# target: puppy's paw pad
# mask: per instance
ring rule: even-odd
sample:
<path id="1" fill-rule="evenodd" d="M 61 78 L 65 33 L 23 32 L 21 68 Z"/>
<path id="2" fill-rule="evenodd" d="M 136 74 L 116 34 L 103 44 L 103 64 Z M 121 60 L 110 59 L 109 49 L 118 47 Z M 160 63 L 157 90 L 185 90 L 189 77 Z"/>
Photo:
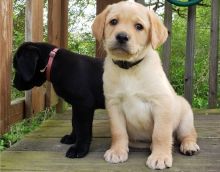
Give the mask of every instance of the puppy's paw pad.
<path id="1" fill-rule="evenodd" d="M 70 147 L 66 154 L 66 157 L 71 158 L 81 158 L 87 155 L 87 154 L 89 150 L 89 145 L 87 145 L 82 146 L 82 145 L 80 146 L 74 145 Z"/>
<path id="2" fill-rule="evenodd" d="M 188 141 L 186 142 L 181 143 L 180 150 L 183 154 L 191 156 L 193 155 L 200 150 L 199 146 L 194 142 Z"/>
<path id="3" fill-rule="evenodd" d="M 62 144 L 74 144 L 76 141 L 75 137 L 74 137 L 71 135 L 66 135 L 62 137 L 60 141 Z"/>
<path id="4" fill-rule="evenodd" d="M 172 167 L 172 155 L 164 155 L 160 154 L 156 155 L 152 154 L 148 157 L 146 164 L 149 168 L 154 169 L 163 169 L 167 168 Z"/>
<path id="5" fill-rule="evenodd" d="M 110 148 L 112 149 L 107 150 L 104 155 L 104 159 L 108 162 L 113 163 L 118 163 L 125 162 L 128 158 L 128 151 L 124 149 L 116 149 Z"/>

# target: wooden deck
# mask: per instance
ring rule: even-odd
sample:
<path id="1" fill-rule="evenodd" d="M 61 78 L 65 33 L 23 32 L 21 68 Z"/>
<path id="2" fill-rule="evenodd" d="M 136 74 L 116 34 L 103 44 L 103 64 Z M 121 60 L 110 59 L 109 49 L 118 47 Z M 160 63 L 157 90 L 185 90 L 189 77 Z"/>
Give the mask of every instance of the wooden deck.
<path id="1" fill-rule="evenodd" d="M 154 171 L 145 166 L 145 164 L 147 157 L 150 153 L 149 149 L 141 150 L 131 150 L 129 154 L 129 159 L 127 162 L 119 164 L 110 164 L 104 161 L 103 156 L 104 152 L 110 145 L 110 135 L 107 117 L 105 111 L 101 110 L 96 112 L 94 123 L 93 136 L 94 136 L 89 154 L 84 159 L 69 159 L 65 157 L 65 154 L 70 145 L 64 145 L 59 142 L 61 137 L 71 131 L 71 126 L 70 122 L 71 116 L 69 111 L 63 114 L 57 114 L 50 119 L 43 123 L 41 127 L 28 135 L 22 140 L 9 149 L 0 154 L 0 171 L 5 172 L 17 172 L 22 171 L 31 172 L 33 171 L 38 172 L 42 171 L 46 172 L 50 171 L 57 172 L 65 171 L 64 172 L 72 171 L 83 172 L 93 172 L 130 171 L 128 172 Z M 217 111 L 212 112 L 198 112 L 195 116 L 195 123 L 199 137 L 198 142 L 200 146 L 201 150 L 199 154 L 191 157 L 182 155 L 179 152 L 177 147 L 174 148 L 173 159 L 174 157 L 173 167 L 163 171 L 178 172 L 220 172 L 220 111 L 216 112 Z"/>

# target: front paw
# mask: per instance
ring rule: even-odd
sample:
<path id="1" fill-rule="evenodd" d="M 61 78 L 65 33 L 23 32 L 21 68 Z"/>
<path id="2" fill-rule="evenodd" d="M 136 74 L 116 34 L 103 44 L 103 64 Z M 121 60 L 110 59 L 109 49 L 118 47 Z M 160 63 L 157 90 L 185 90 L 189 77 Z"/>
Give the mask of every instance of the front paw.
<path id="1" fill-rule="evenodd" d="M 108 162 L 112 163 L 116 163 L 125 162 L 128 158 L 128 149 L 112 148 L 108 150 L 107 150 L 104 155 L 104 159 Z"/>
<path id="2" fill-rule="evenodd" d="M 62 144 L 74 144 L 76 142 L 76 138 L 72 135 L 66 135 L 62 137 L 60 141 Z"/>
<path id="3" fill-rule="evenodd" d="M 76 144 L 72 146 L 71 146 L 67 152 L 66 155 L 66 157 L 71 158 L 81 158 L 85 156 L 89 151 L 89 149 L 90 145 L 88 144 Z"/>
<path id="4" fill-rule="evenodd" d="M 148 158 L 146 164 L 149 168 L 154 169 L 163 169 L 168 168 L 172 166 L 172 155 L 162 154 L 154 154 L 152 153 Z"/>

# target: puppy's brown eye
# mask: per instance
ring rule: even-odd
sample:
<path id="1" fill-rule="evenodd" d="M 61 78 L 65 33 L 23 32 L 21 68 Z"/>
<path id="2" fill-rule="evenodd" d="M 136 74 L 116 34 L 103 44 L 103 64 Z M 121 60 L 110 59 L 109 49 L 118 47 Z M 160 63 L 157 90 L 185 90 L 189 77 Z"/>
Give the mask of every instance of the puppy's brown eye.
<path id="1" fill-rule="evenodd" d="M 110 24 L 111 25 L 117 25 L 118 21 L 117 19 L 113 19 L 109 22 Z"/>
<path id="2" fill-rule="evenodd" d="M 143 25 L 138 23 L 135 25 L 136 30 L 140 31 L 143 30 Z"/>

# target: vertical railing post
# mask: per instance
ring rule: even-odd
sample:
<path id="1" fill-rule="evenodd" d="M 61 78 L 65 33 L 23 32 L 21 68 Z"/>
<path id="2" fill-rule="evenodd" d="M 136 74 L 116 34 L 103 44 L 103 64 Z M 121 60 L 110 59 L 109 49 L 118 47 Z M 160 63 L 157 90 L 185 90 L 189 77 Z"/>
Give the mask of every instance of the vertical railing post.
<path id="1" fill-rule="evenodd" d="M 195 51 L 195 36 L 196 18 L 196 5 L 188 7 L 188 13 L 187 26 L 187 30 L 186 49 L 186 53 L 185 68 L 184 87 L 184 95 L 190 104 L 192 104 L 193 92 L 193 70 Z"/>
<path id="2" fill-rule="evenodd" d="M 170 61 L 171 51 L 171 44 L 172 22 L 172 5 L 167 1 L 165 1 L 165 10 L 164 19 L 164 23 L 168 30 L 168 37 L 166 41 L 163 46 L 162 52 L 163 68 L 168 78 L 169 78 Z"/>
<path id="3" fill-rule="evenodd" d="M 25 17 L 25 41 L 29 41 L 38 42 L 43 40 L 43 5 L 44 1 L 42 0 L 28 0 L 27 2 L 26 0 Z M 25 117 L 29 117 L 33 114 L 38 112 L 44 109 L 45 105 L 45 89 L 42 87 L 36 87 L 31 90 L 27 91 L 25 91 Z"/>
<path id="4" fill-rule="evenodd" d="M 220 16 L 219 18 L 220 12 L 219 13 L 220 7 L 219 8 L 220 3 L 219 0 L 212 0 L 211 11 L 211 20 L 210 39 L 210 44 L 209 63 L 209 89 L 208 104 L 209 108 L 216 108 L 217 104 L 217 81 L 218 75 L 217 77 L 218 71 L 218 51 L 219 45 L 218 47 L 219 37 L 219 22 Z"/>
<path id="5" fill-rule="evenodd" d="M 61 15 L 60 13 L 61 17 L 60 30 L 60 36 L 61 34 L 60 41 L 60 47 L 65 48 L 67 48 L 68 44 L 68 0 L 64 0 L 66 1 L 61 1 Z M 60 99 L 59 97 L 58 102 L 56 106 L 56 112 L 60 112 L 59 113 L 64 111 L 64 101 L 61 97 Z"/>
<path id="6" fill-rule="evenodd" d="M 9 127 L 9 119 L 10 105 L 11 97 L 10 99 L 11 93 L 11 72 L 12 52 L 12 38 L 13 18 L 13 13 L 12 15 L 13 10 L 12 6 L 13 2 L 12 0 L 1 0 L 0 3 L 0 23 L 1 27 L 0 36 L 0 84 L 0 135 L 1 135 L 7 131 L 8 131 Z"/>
<path id="7" fill-rule="evenodd" d="M 59 47 L 67 48 L 67 44 L 68 26 L 68 0 L 49 0 L 48 3 L 48 42 L 49 42 Z M 48 106 L 52 104 L 55 105 L 56 103 L 56 111 L 58 112 L 62 112 L 63 110 L 63 100 L 60 98 L 57 99 L 54 92 L 52 88 L 52 85 L 48 83 L 47 95 L 47 104 Z"/>

